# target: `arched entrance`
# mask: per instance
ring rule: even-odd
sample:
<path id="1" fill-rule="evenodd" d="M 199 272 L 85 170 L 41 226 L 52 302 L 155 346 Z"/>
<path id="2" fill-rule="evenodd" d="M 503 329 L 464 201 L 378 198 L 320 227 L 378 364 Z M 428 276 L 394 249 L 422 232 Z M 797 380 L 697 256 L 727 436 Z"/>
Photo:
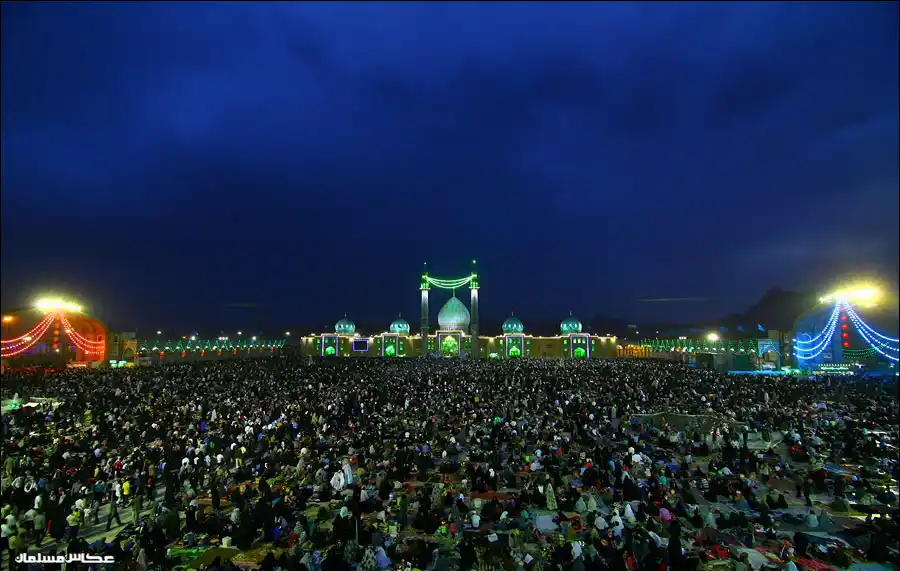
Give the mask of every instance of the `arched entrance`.
<path id="1" fill-rule="evenodd" d="M 459 354 L 459 344 L 455 336 L 451 335 L 445 335 L 441 341 L 440 348 L 441 355 L 445 357 L 457 357 Z"/>

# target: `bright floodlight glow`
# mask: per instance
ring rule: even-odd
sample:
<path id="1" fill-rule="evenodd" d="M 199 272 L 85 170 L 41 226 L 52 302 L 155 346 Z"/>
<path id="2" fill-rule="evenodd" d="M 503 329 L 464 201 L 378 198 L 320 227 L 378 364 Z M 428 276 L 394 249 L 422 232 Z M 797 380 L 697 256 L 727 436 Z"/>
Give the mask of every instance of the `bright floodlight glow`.
<path id="1" fill-rule="evenodd" d="M 75 303 L 64 300 L 60 298 L 42 298 L 35 303 L 35 307 L 40 310 L 45 312 L 52 311 L 65 311 L 79 313 L 83 310 L 82 306 Z"/>
<path id="2" fill-rule="evenodd" d="M 15 320 L 14 316 L 10 315 L 4 315 L 2 318 L 2 322 L 5 323 L 9 323 Z"/>
<path id="3" fill-rule="evenodd" d="M 710 341 L 718 341 L 719 339 L 719 335 L 713 332 L 714 333 L 710 333 L 707 335 L 707 339 Z"/>
<path id="4" fill-rule="evenodd" d="M 820 298 L 820 302 L 825 303 L 833 302 L 837 300 L 860 302 L 868 304 L 874 304 L 880 294 L 877 288 L 865 286 L 867 287 L 855 287 L 838 290 Z"/>

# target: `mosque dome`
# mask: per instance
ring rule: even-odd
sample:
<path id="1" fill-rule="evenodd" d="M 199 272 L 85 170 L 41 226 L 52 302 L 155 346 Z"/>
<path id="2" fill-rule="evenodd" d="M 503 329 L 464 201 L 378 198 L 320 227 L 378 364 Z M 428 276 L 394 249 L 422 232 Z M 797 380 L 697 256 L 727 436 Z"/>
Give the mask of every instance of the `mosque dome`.
<path id="1" fill-rule="evenodd" d="M 563 320 L 560 324 L 560 331 L 561 335 L 566 335 L 574 333 L 581 333 L 582 329 L 582 324 L 577 318 L 573 317 L 570 312 L 570 316 Z"/>
<path id="2" fill-rule="evenodd" d="M 344 335 L 351 336 L 355 334 L 356 330 L 355 323 L 351 320 L 345 316 L 335 324 L 335 333 L 339 335 Z"/>
<path id="3" fill-rule="evenodd" d="M 391 333 L 404 334 L 408 334 L 410 330 L 410 326 L 408 322 L 399 315 L 391 324 L 389 329 Z"/>
<path id="4" fill-rule="evenodd" d="M 504 334 L 518 334 L 524 332 L 524 325 L 519 318 L 518 318 L 513 314 L 504 321 L 502 325 L 502 330 Z"/>
<path id="5" fill-rule="evenodd" d="M 464 331 L 468 329 L 470 322 L 470 315 L 468 310 L 464 304 L 454 295 L 444 305 L 439 312 L 438 317 L 439 327 L 444 330 Z"/>

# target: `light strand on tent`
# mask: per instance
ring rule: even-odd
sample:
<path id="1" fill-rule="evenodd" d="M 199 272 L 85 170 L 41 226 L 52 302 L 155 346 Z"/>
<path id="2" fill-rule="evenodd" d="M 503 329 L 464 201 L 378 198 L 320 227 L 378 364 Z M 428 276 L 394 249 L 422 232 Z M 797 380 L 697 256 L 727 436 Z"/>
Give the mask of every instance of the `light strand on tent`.
<path id="1" fill-rule="evenodd" d="M 20 354 L 37 344 L 50 327 L 53 320 L 51 319 L 46 319 L 40 323 L 43 325 L 39 331 L 31 330 L 35 333 L 31 336 L 26 336 L 22 342 L 12 346 L 3 347 L 0 355 L 4 358 L 9 358 Z"/>
<path id="2" fill-rule="evenodd" d="M 78 341 L 82 344 L 89 347 L 92 347 L 95 351 L 99 349 L 105 349 L 105 342 L 101 341 L 93 341 L 79 334 L 65 316 L 66 315 L 61 314 L 60 319 L 65 331 L 70 338 L 79 340 Z"/>
<path id="3" fill-rule="evenodd" d="M 881 339 L 890 343 L 900 343 L 899 339 L 889 337 L 878 332 L 864 322 L 862 318 L 858 315 L 850 304 L 846 304 L 847 313 L 853 320 L 856 325 L 858 322 L 858 327 L 865 330 L 872 336 Z"/>
<path id="4" fill-rule="evenodd" d="M 2 340 L 2 344 L 5 346 L 14 346 L 23 342 L 27 342 L 27 338 L 34 338 L 37 331 L 46 324 L 50 324 L 55 316 L 55 314 L 47 314 L 38 324 L 29 331 L 18 337 L 7 340 Z"/>
<path id="5" fill-rule="evenodd" d="M 797 344 L 802 342 L 795 341 L 794 353 L 797 358 L 801 360 L 808 360 L 816 358 L 824 352 L 829 346 L 835 333 L 838 320 L 839 304 L 836 304 L 834 313 L 823 331 L 812 340 L 807 341 L 808 344 L 816 340 L 820 340 L 816 345 L 809 347 L 798 347 Z"/>
<path id="6" fill-rule="evenodd" d="M 807 345 L 815 343 L 828 331 L 832 323 L 836 323 L 838 319 L 841 303 L 836 302 L 831 316 L 825 327 L 816 337 L 808 340 L 803 340 L 793 339 L 794 344 L 807 344 Z"/>
<path id="7" fill-rule="evenodd" d="M 860 334 L 869 345 L 873 349 L 877 352 L 891 361 L 896 362 L 900 361 L 900 359 L 896 356 L 891 355 L 881 350 L 873 341 L 867 334 L 863 329 L 857 329 Z M 892 349 L 895 351 L 897 349 Z"/>

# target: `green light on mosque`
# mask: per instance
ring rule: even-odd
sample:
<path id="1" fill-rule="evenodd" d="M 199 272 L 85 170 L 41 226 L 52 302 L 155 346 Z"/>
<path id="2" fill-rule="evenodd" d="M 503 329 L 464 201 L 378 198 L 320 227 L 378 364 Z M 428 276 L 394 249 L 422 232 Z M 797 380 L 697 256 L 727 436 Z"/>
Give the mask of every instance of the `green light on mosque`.
<path id="1" fill-rule="evenodd" d="M 444 337 L 441 341 L 441 356 L 457 356 L 459 353 L 459 344 L 456 338 L 452 334 Z"/>
<path id="2" fill-rule="evenodd" d="M 574 349 L 573 354 L 576 359 L 585 359 L 587 354 L 585 349 L 581 347 L 578 347 Z"/>
<path id="3" fill-rule="evenodd" d="M 334 356 L 336 352 L 335 348 L 333 346 L 330 346 L 326 347 L 324 352 L 325 356 Z"/>
<path id="4" fill-rule="evenodd" d="M 519 347 L 515 346 L 514 346 L 509 349 L 508 354 L 511 357 L 518 357 L 521 355 L 521 351 Z"/>
<path id="5" fill-rule="evenodd" d="M 396 352 L 394 345 L 388 345 L 385 349 L 383 354 L 387 357 L 391 357 L 395 356 Z"/>

